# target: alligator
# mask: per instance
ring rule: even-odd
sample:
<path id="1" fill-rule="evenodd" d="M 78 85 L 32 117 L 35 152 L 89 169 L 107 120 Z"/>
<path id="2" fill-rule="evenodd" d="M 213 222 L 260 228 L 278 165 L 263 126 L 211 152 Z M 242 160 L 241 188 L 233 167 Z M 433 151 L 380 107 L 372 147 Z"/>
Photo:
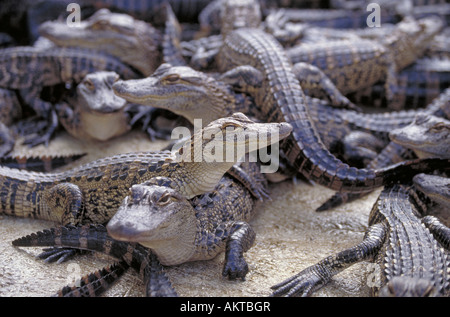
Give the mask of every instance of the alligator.
<path id="1" fill-rule="evenodd" d="M 418 191 L 422 193 L 432 201 L 442 206 L 448 206 L 450 201 L 450 178 L 437 175 L 421 174 L 417 174 L 417 175 L 413 177 L 413 182 L 415 187 Z M 447 249 L 450 245 L 447 241 Z M 450 235 L 448 234 L 445 236 L 450 237 Z"/>
<path id="2" fill-rule="evenodd" d="M 80 139 L 105 141 L 124 134 L 131 129 L 129 114 L 125 111 L 128 105 L 126 100 L 115 95 L 112 89 L 113 83 L 119 79 L 118 73 L 107 71 L 100 71 L 86 75 L 76 88 L 76 92 L 74 96 L 67 97 L 67 102 L 60 102 L 55 105 L 55 109 L 58 116 L 58 120 L 67 132 L 76 138 Z"/>
<path id="3" fill-rule="evenodd" d="M 412 65 L 406 68 L 397 74 L 396 79 L 397 85 L 392 89 L 396 97 L 396 104 L 398 108 L 405 109 L 417 109 L 422 108 L 431 102 L 450 86 L 450 60 L 448 57 L 444 58 L 430 58 L 426 57 L 418 60 Z M 382 108 L 386 108 L 391 105 L 387 99 L 385 90 L 384 83 L 380 82 L 371 87 L 346 95 L 353 103 L 373 107 Z"/>
<path id="4" fill-rule="evenodd" d="M 418 57 L 422 56 L 431 40 L 442 29 L 442 20 L 431 17 L 416 21 L 407 19 L 397 24 L 393 32 L 379 41 L 366 39 L 339 41 L 326 41 L 315 43 L 304 43 L 286 49 L 286 54 L 293 64 L 302 62 L 314 65 L 320 69 L 336 86 L 339 91 L 345 95 L 371 86 L 380 81 L 384 81 L 386 96 L 391 108 L 399 110 L 394 92 L 396 85 L 396 73 L 412 64 Z"/>
<path id="5" fill-rule="evenodd" d="M 247 152 L 271 145 L 286 137 L 293 130 L 288 123 L 255 123 L 241 113 L 237 113 L 232 116 L 219 119 L 198 131 L 178 149 L 170 151 L 127 153 L 101 159 L 69 170 L 56 173 L 37 173 L 0 167 L 0 212 L 9 215 L 50 220 L 61 224 L 106 223 L 112 217 L 133 184 L 141 183 L 156 177 L 164 177 L 170 179 L 172 188 L 177 189 L 185 197 L 190 198 L 213 189 L 222 176 Z M 227 151 L 233 151 L 231 156 Z"/>
<path id="6" fill-rule="evenodd" d="M 363 261 L 370 261 L 379 267 L 380 274 L 371 282 L 374 286 L 372 290 L 373 295 L 386 296 L 450 296 L 449 247 L 450 230 L 433 216 L 420 217 L 422 203 L 415 203 L 412 192 L 417 190 L 409 185 L 395 184 L 384 188 L 372 209 L 369 218 L 369 226 L 361 243 L 355 246 L 325 258 L 288 279 L 272 287 L 274 296 L 292 296 L 297 295 L 308 296 L 332 280 L 332 277 L 353 264 Z"/>
<path id="7" fill-rule="evenodd" d="M 244 112 L 261 120 L 266 120 L 268 116 L 261 112 L 262 108 L 252 106 L 252 102 L 241 95 L 230 92 L 230 88 L 212 77 L 187 67 L 172 67 L 166 64 L 162 64 L 153 75 L 144 79 L 121 81 L 116 82 L 113 86 L 114 91 L 120 96 L 131 102 L 150 105 L 163 108 L 185 117 L 192 122 L 197 118 L 208 122 L 236 111 Z M 375 131 L 380 135 L 384 134 L 387 140 L 387 133 L 396 126 L 406 125 L 413 121 L 416 112 L 401 112 L 397 114 L 387 115 L 365 115 L 350 111 L 325 107 L 321 101 L 310 102 L 314 99 L 307 99 L 309 106 L 321 107 L 316 111 L 309 108 L 308 113 L 317 113 L 317 120 L 312 120 L 310 124 L 317 124 L 316 130 L 322 134 L 323 140 L 328 140 L 329 144 L 340 139 L 344 135 L 354 129 L 359 129 L 363 131 Z M 440 110 L 439 106 L 434 105 L 426 111 L 435 112 Z M 303 132 L 299 126 L 295 126 L 296 136 Z M 386 168 L 381 174 L 389 175 L 390 168 Z M 275 105 L 271 114 L 277 113 Z M 328 120 L 332 120 L 337 125 L 332 125 Z M 203 111 L 207 106 L 210 111 Z M 287 119 L 292 117 L 287 113 Z M 339 124 L 339 120 L 345 123 Z M 323 115 L 330 113 L 330 116 Z M 323 116 L 324 121 L 320 121 Z M 362 187 L 360 191 L 364 191 Z"/>
<path id="8" fill-rule="evenodd" d="M 436 122 L 446 122 L 450 114 L 450 89 L 446 89 L 439 97 L 434 99 L 427 108 L 426 112 L 419 111 L 415 115 L 414 119 L 409 125 L 405 125 L 403 129 L 395 128 L 389 132 L 395 138 L 395 134 L 404 135 L 399 137 L 398 143 L 392 141 L 371 161 L 367 165 L 368 168 L 379 168 L 400 162 L 406 160 L 416 159 L 418 156 L 415 150 L 420 150 L 420 145 L 429 152 L 433 152 L 432 156 L 436 156 L 441 158 L 445 158 L 447 154 L 445 147 L 446 142 L 445 137 L 445 130 L 443 127 L 444 138 L 439 138 L 437 133 L 434 129 L 423 129 L 421 135 L 409 132 L 411 127 L 417 125 L 414 121 L 417 115 L 425 119 L 423 124 L 427 124 L 431 127 L 429 120 Z M 353 201 L 371 192 L 371 191 L 364 193 L 337 193 L 315 210 L 317 211 L 325 211 L 345 203 Z M 415 145 L 414 141 L 408 141 L 407 138 L 419 140 L 421 138 L 426 142 L 421 145 L 419 144 Z M 402 144 L 401 139 L 405 142 L 409 143 L 409 146 L 405 147 L 406 143 Z"/>
<path id="9" fill-rule="evenodd" d="M 52 105 L 50 102 L 40 99 L 39 97 L 44 86 L 52 86 L 68 82 L 73 82 L 78 83 L 88 74 L 96 71 L 107 70 L 116 72 L 123 78 L 139 78 L 136 72 L 113 57 L 90 50 L 71 48 L 54 48 L 50 50 L 41 50 L 37 48 L 29 47 L 14 47 L 0 50 L 0 62 L 3 66 L 0 70 L 0 87 L 8 89 L 19 89 L 24 102 L 33 108 L 38 116 L 43 118 L 49 122 L 43 135 L 26 139 L 23 143 L 32 145 L 32 146 L 43 143 L 48 143 L 50 138 L 55 130 L 57 125 L 57 117 Z"/>
<path id="10" fill-rule="evenodd" d="M 402 128 L 395 129 L 389 133 L 389 135 L 392 141 L 402 146 L 413 150 L 417 156 L 422 158 L 427 157 L 435 157 L 450 158 L 450 121 L 443 118 L 430 115 L 425 115 L 419 113 L 411 124 Z"/>
<path id="11" fill-rule="evenodd" d="M 302 81 L 306 74 L 310 79 L 319 78 L 325 78 L 336 87 L 335 91 L 345 95 L 373 85 L 380 81 L 385 82 L 386 97 L 391 108 L 399 110 L 401 101 L 398 96 L 396 77 L 397 72 L 414 62 L 418 57 L 423 55 L 428 45 L 433 38 L 442 28 L 443 24 L 441 20 L 434 17 L 428 17 L 417 21 L 409 18 L 403 20 L 394 27 L 392 32 L 383 32 L 384 36 L 379 36 L 375 38 L 363 38 L 356 34 L 344 40 L 336 40 L 328 39 L 311 43 L 302 43 L 286 49 L 286 54 L 293 64 L 298 64 L 293 69 L 304 90 L 315 87 L 306 81 Z M 212 37 L 208 41 L 200 40 L 183 44 L 184 53 L 194 68 L 202 70 L 216 68 L 218 52 L 223 45 L 223 41 L 230 30 L 243 27 L 252 28 L 260 28 L 261 21 L 257 3 L 251 0 L 237 4 L 232 1 L 222 1 L 222 17 L 221 35 Z M 299 68 L 305 64 L 315 66 L 314 72 L 301 73 Z M 352 104 L 346 100 L 347 105 Z"/>
<path id="12" fill-rule="evenodd" d="M 107 9 L 101 9 L 87 19 L 83 19 L 75 32 L 73 26 L 67 24 L 65 20 L 48 21 L 39 26 L 39 34 L 44 37 L 49 39 L 59 47 L 74 47 L 92 49 L 100 51 L 115 57 L 124 63 L 133 67 L 145 76 L 151 74 L 161 62 L 161 58 L 160 47 L 162 39 L 162 35 L 160 31 L 148 23 L 135 19 L 129 15 L 121 13 L 113 13 Z"/>
<path id="13" fill-rule="evenodd" d="M 21 246 L 41 245 L 53 246 L 79 248 L 113 254 L 120 243 L 130 243 L 126 250 L 130 250 L 137 244 L 140 248 L 145 247 L 155 254 L 162 265 L 175 265 L 190 261 L 213 259 L 220 252 L 225 252 L 225 262 L 222 275 L 231 279 L 244 279 L 248 271 L 248 266 L 242 254 L 253 245 L 255 234 L 247 222 L 256 212 L 255 205 L 256 199 L 244 185 L 230 176 L 224 175 L 214 190 L 188 200 L 178 192 L 165 185 L 168 181 L 162 178 L 131 186 L 130 192 L 106 227 L 110 238 L 104 243 L 104 227 L 95 226 L 62 228 L 35 234 L 14 241 L 12 245 Z M 97 295 L 111 285 L 127 267 L 122 264 L 89 275 L 82 279 L 81 287 L 66 287 L 60 291 L 60 295 L 78 296 L 83 295 Z M 262 191 L 267 190 L 267 185 L 257 164 L 244 162 L 240 166 L 253 182 L 260 186 Z M 84 233 L 93 231 L 95 227 L 100 228 L 100 236 Z M 145 262 L 140 264 L 140 270 L 144 266 Z"/>

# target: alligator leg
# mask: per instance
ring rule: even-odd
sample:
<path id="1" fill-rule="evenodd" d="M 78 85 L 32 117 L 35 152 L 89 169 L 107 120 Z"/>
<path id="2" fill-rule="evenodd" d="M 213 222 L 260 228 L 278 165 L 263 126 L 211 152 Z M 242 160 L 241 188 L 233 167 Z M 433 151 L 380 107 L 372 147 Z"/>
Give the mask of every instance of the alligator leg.
<path id="1" fill-rule="evenodd" d="M 231 280 L 240 278 L 245 281 L 245 277 L 248 272 L 248 266 L 242 254 L 245 252 L 253 245 L 256 235 L 255 233 L 248 223 L 242 222 L 237 222 L 233 224 L 230 232 L 230 236 L 226 244 L 225 259 L 224 270 L 223 268 L 222 276 L 227 276 Z"/>
<path id="2" fill-rule="evenodd" d="M 261 181 L 264 181 L 264 179 L 252 179 L 242 168 L 237 165 L 233 165 L 227 172 L 228 174 L 232 176 L 244 185 L 256 199 L 262 200 L 266 199 L 270 199 L 270 197 L 264 186 L 261 186 Z"/>
<path id="3" fill-rule="evenodd" d="M 220 80 L 228 84 L 241 91 L 249 93 L 254 93 L 258 90 L 256 89 L 261 87 L 264 79 L 262 72 L 252 66 L 246 65 L 242 65 L 233 68 L 225 72 L 220 76 Z"/>
<path id="4" fill-rule="evenodd" d="M 79 224 L 83 216 L 83 195 L 81 189 L 77 185 L 70 183 L 61 183 L 52 187 L 50 190 L 46 191 L 43 197 L 53 214 L 58 215 L 62 225 L 70 224 L 77 225 Z"/>
<path id="5" fill-rule="evenodd" d="M 147 256 L 147 265 L 145 266 L 143 274 L 144 278 L 144 282 L 146 286 L 146 297 L 176 297 L 178 296 L 170 281 L 164 271 L 156 256 L 153 252 L 149 252 Z"/>
<path id="6" fill-rule="evenodd" d="M 428 228 L 433 235 L 436 240 L 447 250 L 450 250 L 450 228 L 446 226 L 442 223 L 439 220 L 439 219 L 433 216 L 426 216 L 422 218 L 422 220 L 423 224 Z"/>
<path id="7" fill-rule="evenodd" d="M 354 110 L 358 110 L 354 104 L 344 96 L 341 93 L 330 79 L 317 67 L 307 63 L 300 62 L 295 64 L 294 63 L 292 70 L 294 74 L 299 81 L 300 85 L 306 94 L 312 97 L 329 101 L 332 106 L 340 107 Z"/>
<path id="8" fill-rule="evenodd" d="M 47 124 L 44 131 L 41 135 L 37 136 L 30 136 L 25 139 L 24 144 L 28 144 L 32 147 L 43 143 L 48 146 L 49 141 L 53 135 L 58 125 L 58 119 L 55 111 L 52 104 L 43 100 L 39 98 L 41 90 L 41 87 L 37 86 L 29 89 L 21 89 L 20 93 L 25 103 L 32 107 L 36 114 L 46 120 Z"/>
<path id="9" fill-rule="evenodd" d="M 60 264 L 76 256 L 77 255 L 81 255 L 86 253 L 88 251 L 70 248 L 53 247 L 51 248 L 47 248 L 43 249 L 43 252 L 37 255 L 37 257 L 44 260 L 45 262 L 50 263 L 57 262 L 55 263 Z"/>
<path id="10" fill-rule="evenodd" d="M 271 287 L 274 291 L 272 296 L 282 296 L 280 295 L 293 296 L 299 294 L 303 296 L 309 296 L 315 291 L 319 289 L 332 280 L 332 277 L 355 263 L 372 259 L 373 257 L 382 246 L 387 234 L 387 229 L 385 225 L 379 223 L 370 227 L 361 243 L 353 247 L 338 253 L 336 255 L 327 257 L 316 264 L 305 269 L 288 279 L 278 284 Z"/>

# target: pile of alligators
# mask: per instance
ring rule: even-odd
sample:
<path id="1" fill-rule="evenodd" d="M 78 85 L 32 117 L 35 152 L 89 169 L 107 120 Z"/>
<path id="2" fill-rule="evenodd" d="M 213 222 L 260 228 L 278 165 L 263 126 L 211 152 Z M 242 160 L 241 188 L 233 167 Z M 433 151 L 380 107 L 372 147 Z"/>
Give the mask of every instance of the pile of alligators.
<path id="1" fill-rule="evenodd" d="M 78 7 L 67 13 L 65 1 L 23 1 L 20 9 L 9 0 L 2 6 L 0 35 L 0 214 L 53 221 L 56 226 L 12 241 L 13 246 L 50 246 L 39 256 L 47 261 L 63 262 L 86 250 L 104 253 L 117 259 L 118 263 L 83 277 L 75 286 L 67 286 L 58 291 L 59 296 L 99 296 L 131 267 L 143 277 L 146 296 L 174 296 L 178 295 L 163 267 L 212 258 L 225 252 L 222 275 L 231 280 L 244 280 L 250 268 L 243 254 L 254 245 L 257 234 L 250 225 L 258 202 L 271 199 L 270 189 L 278 182 L 296 180 L 331 189 L 337 193 L 316 209 L 321 212 L 358 199 L 378 189 L 382 190 L 370 213 L 366 234 L 359 244 L 329 256 L 277 285 L 267 285 L 267 296 L 308 296 L 331 281 L 334 275 L 359 261 L 371 261 L 380 267 L 380 282 L 372 288 L 375 296 L 450 296 L 450 228 L 432 212 L 437 205 L 448 213 L 450 202 L 450 50 L 450 5 L 443 0 L 424 5 L 419 1 L 384 2 L 370 14 L 366 0 L 336 1 L 193 0 L 109 2 L 100 0 L 78 1 Z M 185 137 L 159 151 L 123 153 L 62 170 L 51 170 L 48 157 L 20 158 L 14 150 L 20 147 L 48 146 L 56 136 L 66 132 L 78 140 L 101 143 L 125 135 L 134 129 L 144 131 L 150 140 L 169 140 L 176 133 Z M 32 171 L 26 160 L 42 166 Z"/>

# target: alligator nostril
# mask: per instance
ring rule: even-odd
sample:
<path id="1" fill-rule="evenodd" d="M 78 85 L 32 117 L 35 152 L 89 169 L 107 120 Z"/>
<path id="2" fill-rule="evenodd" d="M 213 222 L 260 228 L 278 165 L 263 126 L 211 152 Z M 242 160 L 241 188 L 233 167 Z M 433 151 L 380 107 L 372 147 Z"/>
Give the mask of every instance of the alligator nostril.
<path id="1" fill-rule="evenodd" d="M 125 223 L 125 227 L 130 228 L 134 227 L 134 223 L 129 221 L 126 221 Z"/>

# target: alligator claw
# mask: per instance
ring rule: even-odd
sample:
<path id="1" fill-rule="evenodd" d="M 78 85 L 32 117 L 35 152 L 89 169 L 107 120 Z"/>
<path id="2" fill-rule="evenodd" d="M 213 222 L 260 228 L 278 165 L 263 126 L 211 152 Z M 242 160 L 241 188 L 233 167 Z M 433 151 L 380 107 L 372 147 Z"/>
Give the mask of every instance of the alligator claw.
<path id="1" fill-rule="evenodd" d="M 37 255 L 38 258 L 43 259 L 44 259 L 45 262 L 50 263 L 56 262 L 58 264 L 62 263 L 77 255 L 79 255 L 87 253 L 88 251 L 81 250 L 77 249 L 69 248 L 51 247 L 53 248 L 46 248 L 42 250 L 45 251 Z"/>

